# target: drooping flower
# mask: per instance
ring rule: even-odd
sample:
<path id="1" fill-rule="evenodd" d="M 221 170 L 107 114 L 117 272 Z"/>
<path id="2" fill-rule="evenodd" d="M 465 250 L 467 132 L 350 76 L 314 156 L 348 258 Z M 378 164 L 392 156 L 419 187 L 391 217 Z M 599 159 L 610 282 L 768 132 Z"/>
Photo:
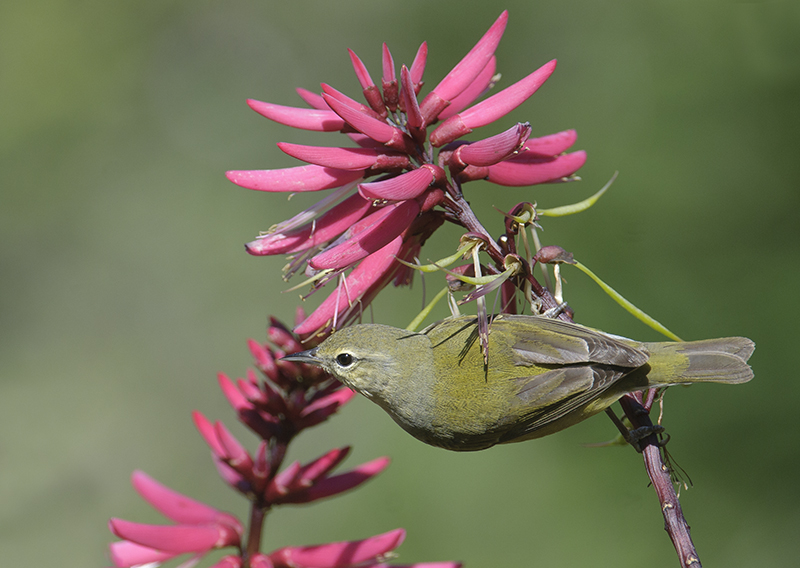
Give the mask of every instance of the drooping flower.
<path id="1" fill-rule="evenodd" d="M 352 50 L 348 51 L 367 104 L 362 104 L 324 83 L 321 95 L 299 88 L 298 93 L 311 108 L 297 108 L 250 100 L 250 107 L 271 120 L 296 128 L 345 134 L 355 146 L 321 147 L 279 143 L 280 150 L 309 164 L 286 169 L 227 172 L 228 179 L 242 187 L 269 192 L 286 192 L 334 190 L 330 197 L 274 228 L 245 247 L 253 255 L 291 254 L 287 276 L 303 269 L 315 291 L 333 280 L 338 284 L 312 315 L 294 330 L 302 336 L 323 335 L 354 320 L 381 289 L 393 281 L 398 284 L 410 283 L 411 273 L 400 261 L 411 262 L 427 239 L 446 220 L 464 225 L 462 184 L 482 178 L 503 187 L 569 181 L 586 160 L 585 152 L 564 153 L 577 139 L 574 130 L 532 139 L 530 124 L 517 124 L 498 135 L 471 142 L 460 138 L 503 117 L 537 91 L 553 72 L 557 62 L 550 61 L 523 79 L 473 105 L 497 82 L 495 52 L 506 26 L 508 13 L 504 11 L 468 54 L 424 97 L 418 99 L 429 48 L 423 42 L 410 68 L 402 65 L 398 76 L 391 53 L 384 43 L 380 87 L 375 83 L 360 58 Z"/>

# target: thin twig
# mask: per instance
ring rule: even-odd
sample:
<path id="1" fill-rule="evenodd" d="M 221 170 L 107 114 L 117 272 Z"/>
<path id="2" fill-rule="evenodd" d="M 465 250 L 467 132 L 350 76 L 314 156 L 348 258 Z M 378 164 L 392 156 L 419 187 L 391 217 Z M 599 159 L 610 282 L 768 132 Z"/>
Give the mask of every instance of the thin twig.
<path id="1" fill-rule="evenodd" d="M 664 461 L 661 450 L 661 445 L 656 435 L 652 434 L 646 437 L 639 442 L 645 465 L 646 470 L 658 497 L 665 522 L 665 528 L 671 539 L 678 555 L 682 568 L 701 568 L 701 563 L 690 534 L 690 528 L 684 517 L 672 480 L 670 467 Z M 648 410 L 642 405 L 642 398 L 640 393 L 624 395 L 620 402 L 624 411 L 634 428 L 649 427 L 653 426 Z"/>

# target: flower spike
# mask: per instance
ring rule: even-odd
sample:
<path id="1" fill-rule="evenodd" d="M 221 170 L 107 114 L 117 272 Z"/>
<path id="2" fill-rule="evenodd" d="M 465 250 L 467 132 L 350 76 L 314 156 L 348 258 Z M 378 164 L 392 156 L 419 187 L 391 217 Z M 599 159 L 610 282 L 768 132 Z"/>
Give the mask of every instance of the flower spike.
<path id="1" fill-rule="evenodd" d="M 294 329 L 305 337 L 323 335 L 359 317 L 375 295 L 392 281 L 396 286 L 410 283 L 415 271 L 400 261 L 416 264 L 423 243 L 447 220 L 459 224 L 485 244 L 480 255 L 491 257 L 493 265 L 486 268 L 487 275 L 504 273 L 504 257 L 517 252 L 511 234 L 498 241 L 490 237 L 469 207 L 463 188 L 468 181 L 484 179 L 499 185 L 514 186 L 574 180 L 586 157 L 584 152 L 565 153 L 577 139 L 574 130 L 531 138 L 531 125 L 523 122 L 480 141 L 465 141 L 459 137 L 505 116 L 529 97 L 551 76 L 556 64 L 554 60 L 501 91 L 475 104 L 499 79 L 495 53 L 507 25 L 508 14 L 504 11 L 453 69 L 418 103 L 428 52 L 427 42 L 421 44 L 410 67 L 397 66 L 387 45 L 382 44 L 380 85 L 376 85 L 361 59 L 350 49 L 348 53 L 368 106 L 323 83 L 321 96 L 299 88 L 298 93 L 312 109 L 298 109 L 254 101 L 250 105 L 266 116 L 298 127 L 343 132 L 355 146 L 307 146 L 281 142 L 278 148 L 310 165 L 271 171 L 231 171 L 227 177 L 241 186 L 266 191 L 304 191 L 333 190 L 316 204 L 272 228 L 245 246 L 250 255 L 291 254 L 283 271 L 285 280 L 302 271 L 306 281 L 289 289 L 310 286 L 305 298 L 337 281 L 319 307 Z M 502 283 L 502 310 L 516 311 L 512 299 L 517 288 L 526 298 L 549 293 L 526 275 Z M 261 418 L 243 414 L 242 418 L 264 433 L 275 427 Z M 259 404 L 246 384 L 237 388 L 255 405 Z M 480 314 L 489 313 L 481 297 L 478 302 Z"/>

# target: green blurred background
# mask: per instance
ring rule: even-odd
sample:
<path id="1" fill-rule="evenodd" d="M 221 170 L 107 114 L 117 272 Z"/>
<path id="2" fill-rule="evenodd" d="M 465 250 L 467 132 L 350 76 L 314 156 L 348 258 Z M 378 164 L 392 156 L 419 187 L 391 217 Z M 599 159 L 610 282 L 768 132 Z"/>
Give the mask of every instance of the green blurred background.
<path id="1" fill-rule="evenodd" d="M 245 98 L 299 105 L 294 89 L 328 82 L 355 97 L 359 92 L 345 48 L 353 48 L 379 77 L 381 41 L 389 43 L 397 63 L 410 63 L 421 40 L 429 41 L 428 87 L 434 86 L 507 6 L 511 23 L 497 53 L 505 87 L 555 56 L 560 66 L 540 92 L 482 137 L 529 119 L 535 136 L 575 127 L 589 158 L 579 184 L 512 189 L 471 183 L 469 196 L 488 227 L 498 227 L 500 209 L 530 199 L 547 208 L 584 199 L 620 170 L 615 186 L 590 212 L 545 223 L 544 242 L 562 245 L 641 307 L 686 339 L 742 333 L 756 340 L 755 380 L 745 386 L 674 389 L 667 395 L 665 423 L 672 438 L 670 450 L 696 484 L 681 497 L 701 558 L 707 566 L 792 566 L 800 553 L 800 428 L 795 417 L 800 388 L 793 357 L 798 351 L 799 230 L 800 3 L 507 2 L 497 7 L 450 1 L 366 2 L 144 1 L 4 2 L 0 8 L 0 270 L 0 556 L 4 565 L 83 567 L 106 565 L 107 518 L 162 522 L 128 485 L 130 472 L 139 467 L 171 487 L 244 517 L 246 503 L 221 483 L 189 418 L 192 408 L 226 422 L 253 448 L 256 442 L 237 425 L 215 382 L 217 370 L 240 377 L 250 364 L 245 339 L 263 339 L 268 313 L 290 320 L 298 294 L 282 294 L 281 258 L 250 258 L 241 245 L 308 202 L 243 190 L 224 180 L 224 170 L 295 166 L 273 144 L 278 141 L 335 145 L 340 139 L 299 132 L 269 122 L 247 109 Z M 601 416 L 550 438 L 469 455 L 425 447 L 397 428 L 381 411 L 360 397 L 326 425 L 301 436 L 289 457 L 306 461 L 335 446 L 353 444 L 350 466 L 388 453 L 394 460 L 388 471 L 362 489 L 317 505 L 276 511 L 266 522 L 265 548 L 359 538 L 401 526 L 409 531 L 398 562 L 461 559 L 468 566 L 676 566 L 677 562 L 639 456 L 629 449 L 588 449 L 582 445 L 614 437 L 612 424 Z M 582 323 L 646 340 L 657 336 L 621 310 L 577 271 L 567 272 L 567 298 Z M 386 290 L 373 311 L 375 321 L 404 326 L 422 302 L 419 283 L 411 290 Z M 423 255 L 433 259 L 451 251 L 457 231 L 439 234 Z"/>

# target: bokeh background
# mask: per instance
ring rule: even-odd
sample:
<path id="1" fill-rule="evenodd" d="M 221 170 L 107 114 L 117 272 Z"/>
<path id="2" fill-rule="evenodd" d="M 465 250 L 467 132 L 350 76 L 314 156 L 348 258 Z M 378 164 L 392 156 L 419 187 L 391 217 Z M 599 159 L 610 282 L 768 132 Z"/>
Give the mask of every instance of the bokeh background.
<path id="1" fill-rule="evenodd" d="M 217 370 L 240 377 L 250 364 L 245 339 L 263 339 L 269 313 L 290 320 L 298 299 L 280 280 L 281 258 L 248 258 L 241 245 L 306 202 L 241 189 L 225 181 L 224 170 L 295 166 L 273 145 L 279 141 L 336 145 L 337 141 L 273 124 L 247 109 L 245 98 L 297 105 L 296 85 L 314 89 L 324 80 L 356 97 L 359 92 L 345 48 L 351 47 L 379 77 L 381 41 L 389 43 L 397 63 L 410 63 L 421 40 L 429 41 L 428 86 L 434 85 L 508 6 L 511 20 L 497 54 L 504 87 L 552 58 L 560 59 L 556 73 L 533 98 L 481 137 L 529 119 L 537 136 L 574 127 L 589 158 L 580 183 L 517 190 L 471 183 L 469 197 L 489 228 L 500 226 L 499 209 L 527 199 L 548 208 L 584 199 L 620 171 L 613 189 L 586 214 L 545 222 L 544 241 L 565 247 L 641 307 L 686 339 L 741 334 L 756 340 L 755 381 L 738 387 L 711 385 L 670 391 L 664 412 L 671 452 L 696 485 L 681 497 L 701 558 L 707 566 L 788 566 L 800 555 L 800 428 L 795 417 L 800 385 L 797 372 L 800 211 L 800 4 L 788 2 L 506 2 L 504 6 L 450 1 L 366 2 L 153 1 L 125 2 L 42 0 L 4 3 L 0 7 L 0 550 L 4 565 L 81 567 L 105 565 L 111 515 L 147 523 L 161 520 L 129 487 L 130 471 L 139 468 L 178 490 L 244 517 L 247 504 L 220 482 L 189 416 L 192 408 L 224 421 L 253 446 L 216 387 Z M 468 566 L 676 566 L 676 560 L 639 456 L 627 448 L 591 449 L 583 445 L 613 438 L 614 427 L 602 416 L 547 439 L 470 454 L 450 453 L 420 445 L 360 397 L 324 426 L 301 436 L 288 458 L 307 460 L 334 446 L 353 444 L 350 466 L 388 453 L 394 465 L 364 488 L 318 505 L 276 511 L 266 522 L 265 548 L 359 538 L 401 526 L 409 531 L 398 562 L 461 559 Z M 657 338 L 576 271 L 567 273 L 567 298 L 582 323 L 642 339 Z M 420 282 L 411 290 L 386 290 L 371 314 L 375 321 L 404 326 L 422 303 Z M 424 254 L 434 259 L 452 251 L 458 232 L 439 233 Z"/>

